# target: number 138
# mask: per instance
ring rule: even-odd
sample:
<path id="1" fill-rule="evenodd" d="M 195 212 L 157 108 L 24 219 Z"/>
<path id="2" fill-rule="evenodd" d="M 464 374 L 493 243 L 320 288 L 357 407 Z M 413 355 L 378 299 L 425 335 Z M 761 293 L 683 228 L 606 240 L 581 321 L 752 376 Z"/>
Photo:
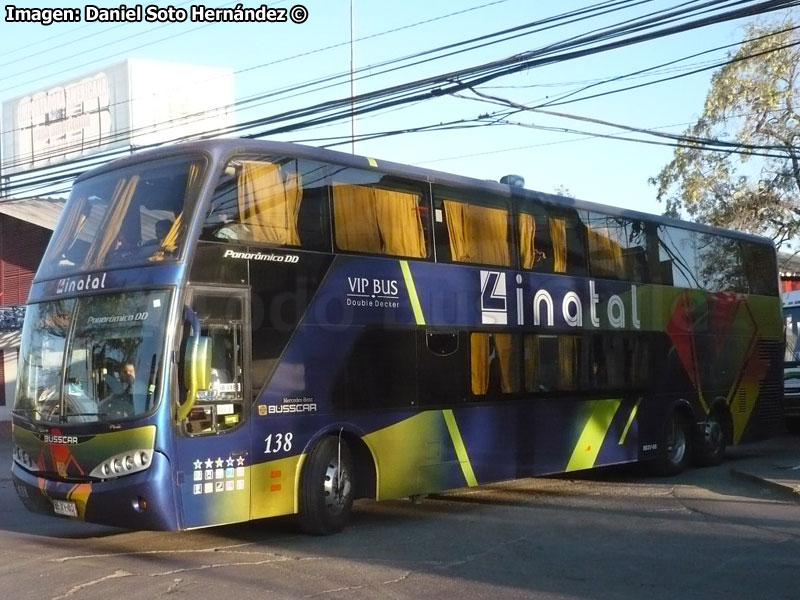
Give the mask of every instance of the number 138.
<path id="1" fill-rule="evenodd" d="M 293 434 L 289 432 L 285 433 L 270 434 L 264 439 L 265 444 L 265 454 L 282 452 L 289 452 L 292 447 Z"/>

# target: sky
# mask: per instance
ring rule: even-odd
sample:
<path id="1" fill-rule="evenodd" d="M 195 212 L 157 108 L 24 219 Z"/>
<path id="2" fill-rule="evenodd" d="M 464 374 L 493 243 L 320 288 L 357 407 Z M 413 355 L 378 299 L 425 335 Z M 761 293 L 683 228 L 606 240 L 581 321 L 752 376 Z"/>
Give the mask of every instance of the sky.
<path id="1" fill-rule="evenodd" d="M 355 69 L 365 69 L 353 83 L 358 94 L 508 57 L 653 12 L 685 4 L 685 0 L 658 0 L 631 2 L 622 10 L 382 74 L 378 63 L 589 6 L 590 0 L 549 2 L 526 0 L 405 0 L 301 0 L 308 13 L 304 23 L 63 23 L 48 25 L 8 22 L 0 14 L 0 103 L 35 92 L 133 57 L 232 69 L 237 100 L 258 96 L 331 75 L 342 75 L 332 87 L 274 96 L 238 109 L 233 119 L 241 122 L 350 95 L 351 39 L 351 3 L 353 30 L 352 58 Z M 672 157 L 671 147 L 615 140 L 566 131 L 570 128 L 604 135 L 623 134 L 619 129 L 525 110 L 509 118 L 514 124 L 404 134 L 356 142 L 356 154 L 494 181 L 511 172 L 523 176 L 528 188 L 551 193 L 564 189 L 577 198 L 652 213 L 664 212 L 649 181 Z M 479 91 L 524 105 L 537 104 L 583 87 L 589 83 L 645 69 L 742 40 L 747 20 L 738 20 L 528 71 L 487 82 Z M 700 115 L 713 70 L 654 85 L 554 107 L 549 110 L 642 128 L 680 133 Z M 354 123 L 357 135 L 449 122 L 502 110 L 465 92 L 466 98 L 445 96 L 364 116 Z M 353 127 L 349 122 L 289 133 L 269 138 L 317 145 L 345 140 Z M 729 48 L 687 60 L 647 78 L 636 78 L 591 89 L 595 93 L 679 73 L 724 58 Z M 26 8 L 71 7 L 83 9 L 87 5 L 73 2 L 45 3 L 19 1 L 13 5 Z M 278 0 L 268 6 L 291 9 L 299 0 Z M 232 7 L 237 4 L 208 1 L 205 7 Z M 201 2 L 177 1 L 172 6 L 188 8 Z M 119 7 L 120 2 L 96 2 L 100 7 Z M 350 142 L 333 148 L 350 153 Z M 780 19 L 785 13 L 774 13 L 770 19 Z"/>

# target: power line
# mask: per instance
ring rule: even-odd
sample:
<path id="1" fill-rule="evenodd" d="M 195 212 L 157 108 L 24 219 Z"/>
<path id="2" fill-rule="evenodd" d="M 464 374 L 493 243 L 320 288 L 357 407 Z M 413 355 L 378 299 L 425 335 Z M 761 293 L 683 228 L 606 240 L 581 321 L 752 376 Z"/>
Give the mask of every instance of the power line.
<path id="1" fill-rule="evenodd" d="M 289 132 L 320 124 L 333 122 L 349 116 L 349 109 L 342 114 L 341 108 L 354 100 L 358 105 L 357 114 L 364 114 L 408 103 L 454 93 L 481 83 L 526 69 L 603 52 L 723 21 L 780 9 L 796 5 L 796 1 L 770 0 L 718 14 L 712 19 L 707 17 L 589 48 L 558 54 L 551 54 L 552 45 L 543 50 L 533 51 L 474 67 L 385 88 L 358 96 L 354 99 L 346 98 L 330 101 L 248 122 L 229 129 L 227 133 L 244 130 L 258 126 L 305 118 L 306 120 L 252 133 L 245 137 L 261 137 L 272 134 Z M 572 45 L 584 46 L 591 41 L 580 37 L 571 41 Z M 610 28 L 615 37 L 621 35 L 621 28 Z M 570 43 L 555 44 L 560 49 L 570 49 Z M 677 11 L 664 14 L 664 18 L 674 19 Z M 697 8 L 702 8 L 721 3 L 707 2 Z M 608 39 L 606 34 L 591 36 L 595 39 Z M 651 27 L 659 24 L 658 20 L 649 19 Z M 637 23 L 636 31 L 641 30 L 641 23 Z"/>
<path id="2" fill-rule="evenodd" d="M 59 38 L 71 33 L 73 34 L 88 27 L 96 27 L 95 23 L 84 23 L 84 24 L 74 28 L 27 45 L 19 47 L 4 53 L 0 53 L 0 57 L 11 55 L 28 48 Z M 0 68 L 33 58 L 54 50 L 62 50 L 67 46 L 85 40 L 86 38 L 72 40 L 25 56 L 20 57 L 4 63 L 0 63 Z M 119 23 L 106 28 L 99 32 L 95 31 L 91 37 L 100 36 L 111 31 L 125 26 L 127 23 Z M 10 78 L 22 73 L 33 71 L 45 66 L 49 66 L 53 62 L 49 62 L 38 66 L 30 68 L 17 74 L 6 76 Z M 174 23 L 169 23 L 148 29 L 147 34 L 165 26 L 174 25 Z M 138 37 L 142 33 L 138 33 L 115 41 L 117 43 L 134 37 Z M 187 0 L 174 6 L 181 7 L 191 3 L 194 0 Z M 104 47 L 105 45 L 89 49 L 88 51 L 92 51 Z M 78 55 L 72 55 L 70 58 Z"/>
<path id="3" fill-rule="evenodd" d="M 481 97 L 480 101 L 490 100 L 495 104 L 499 104 L 523 111 L 528 111 L 551 116 L 607 126 L 635 133 L 640 133 L 657 137 L 665 138 L 687 144 L 720 148 L 732 148 L 759 151 L 763 150 L 768 151 L 774 150 L 785 151 L 786 146 L 760 145 L 737 142 L 731 142 L 710 138 L 706 138 L 668 133 L 608 121 L 595 118 L 533 108 L 502 98 L 485 94 L 472 90 L 476 94 Z"/>
<path id="4" fill-rule="evenodd" d="M 727 44 L 662 63 L 654 66 L 620 75 L 591 82 L 579 89 L 569 92 L 538 106 L 541 107 L 565 104 L 564 100 L 589 89 L 612 82 L 644 75 L 684 61 L 715 52 L 757 41 L 799 29 L 800 26 L 794 26 L 738 42 Z M 645 83 L 643 86 L 673 80 L 679 77 L 691 75 L 727 64 L 731 62 L 730 57 L 723 60 L 708 61 L 700 68 L 696 68 L 685 71 L 681 74 L 676 76 Z M 747 55 L 747 59 L 761 55 Z M 591 98 L 595 96 L 576 99 L 576 101 Z"/>
<path id="5" fill-rule="evenodd" d="M 362 67 L 356 73 L 370 72 L 365 76 L 361 77 L 361 80 L 393 71 L 398 69 L 389 69 L 378 72 L 373 71 L 377 68 L 448 49 L 503 35 L 510 32 L 542 25 L 552 27 L 552 23 L 564 22 L 560 25 L 570 24 L 576 22 L 575 17 L 585 18 L 592 13 L 607 14 L 610 8 L 616 10 L 631 4 L 635 0 L 606 0 L 595 5 L 549 17 L 518 26 L 454 43 L 405 56 Z M 228 109 L 271 97 L 284 95 L 281 100 L 291 99 L 309 93 L 323 90 L 340 84 L 330 85 L 303 93 L 285 96 L 287 92 L 297 91 L 310 86 L 328 82 L 349 75 L 349 71 L 316 79 L 309 82 L 293 86 L 281 88 L 276 91 L 257 95 L 220 108 Z M 106 138 L 107 142 L 126 138 L 138 130 L 119 131 L 116 136 L 111 138 Z M 9 169 L 25 162 L 7 162 L 4 166 Z M 205 113 L 198 113 L 187 117 L 196 116 L 200 119 L 205 118 Z M 57 150 L 52 155 L 59 155 L 71 148 Z M 185 124 L 185 122 L 180 124 L 160 123 L 172 127 Z M 414 63 L 398 68 L 406 68 L 421 63 Z M 449 13 L 438 18 L 444 18 L 455 13 Z M 73 150 L 80 151 L 82 147 L 76 146 Z M 544 30 L 537 29 L 528 33 L 529 34 Z M 264 64 L 274 64 L 280 60 Z M 639 4 L 643 0 L 639 0 L 634 3 Z M 495 43 L 505 40 L 497 40 Z"/>
<path id="6" fill-rule="evenodd" d="M 470 12 L 476 10 L 507 2 L 508 0 L 493 0 L 493 1 L 435 17 L 358 38 L 353 41 L 356 43 L 412 28 Z M 347 45 L 351 42 L 347 41 L 322 47 L 312 50 L 236 70 L 232 72 L 232 75 L 237 75 L 297 59 L 326 51 Z M 171 38 L 162 38 L 144 45 L 132 48 L 133 51 Z M 195 81 L 195 83 L 204 83 L 212 81 L 219 77 L 214 77 Z M 115 103 L 109 106 L 117 106 L 131 102 L 131 100 L 124 100 Z M 27 83 L 33 83 L 46 79 L 51 76 L 42 77 Z M 279 0 L 271 4 L 276 5 L 285 2 L 286 0 Z M 139 33 L 122 39 L 124 40 L 143 34 Z M 20 84 L 6 89 L 14 89 L 26 84 Z M 89 52 L 106 46 L 106 45 L 90 49 Z M 79 66 L 86 66 L 99 61 L 94 61 Z M 190 0 L 177 6 L 182 6 L 191 2 Z M 162 27 L 175 24 L 166 24 L 161 26 Z M 11 64 L 17 61 L 13 61 L 5 64 Z M 225 3 L 218 6 L 221 7 L 225 6 Z M 123 25 L 118 25 L 110 29 L 112 29 Z M 152 29 L 145 33 L 152 33 Z M 73 70 L 79 67 L 74 67 L 69 70 Z M 199 28 L 195 28 L 190 31 L 194 31 Z M 118 40 L 113 43 L 117 43 L 122 40 Z M 78 54 L 84 54 L 87 52 L 82 52 Z M 367 70 L 363 68 L 358 71 Z M 26 70 L 21 73 L 30 71 Z M 46 66 L 53 63 L 48 63 Z"/>
<path id="7" fill-rule="evenodd" d="M 77 65 L 68 67 L 67 71 L 73 71 L 124 54 L 155 44 L 194 32 L 214 24 L 210 22 L 187 30 L 174 33 L 169 36 L 160 38 L 116 53 L 104 55 L 102 59 L 94 60 Z M 6 77 L 11 78 L 48 66 L 110 46 L 117 44 L 122 40 L 117 40 L 53 61 L 30 69 L 26 69 Z M 51 77 L 58 73 L 52 73 L 44 77 L 40 77 L 7 87 L 0 89 L 0 93 L 6 92 L 20 87 L 35 83 L 43 79 Z M 173 25 L 173 23 L 167 23 L 145 31 L 130 35 L 122 39 L 130 39 L 151 33 L 156 30 Z M 277 0 L 274 4 L 279 4 L 289 0 Z M 226 6 L 226 4 L 222 4 L 217 8 Z"/>

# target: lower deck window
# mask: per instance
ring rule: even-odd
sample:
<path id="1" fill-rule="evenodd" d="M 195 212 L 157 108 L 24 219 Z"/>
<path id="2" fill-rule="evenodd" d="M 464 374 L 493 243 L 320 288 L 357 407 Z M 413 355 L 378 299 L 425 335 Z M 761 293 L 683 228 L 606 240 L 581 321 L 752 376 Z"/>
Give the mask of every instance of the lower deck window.
<path id="1" fill-rule="evenodd" d="M 525 390 L 529 392 L 542 392 L 575 390 L 581 387 L 581 381 L 584 371 L 583 346 L 581 337 L 566 335 L 524 335 L 524 356 Z"/>
<path id="2" fill-rule="evenodd" d="M 471 387 L 473 395 L 485 395 L 495 393 L 513 393 L 519 391 L 518 365 L 519 361 L 514 336 L 508 333 L 472 333 L 470 338 L 471 346 Z"/>

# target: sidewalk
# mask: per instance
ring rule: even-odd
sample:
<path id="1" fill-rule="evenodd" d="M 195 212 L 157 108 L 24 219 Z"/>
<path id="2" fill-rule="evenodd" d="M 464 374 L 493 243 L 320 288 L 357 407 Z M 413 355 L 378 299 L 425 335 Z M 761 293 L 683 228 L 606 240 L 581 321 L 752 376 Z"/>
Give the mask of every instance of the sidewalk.
<path id="1" fill-rule="evenodd" d="M 796 435 L 785 434 L 776 438 L 754 444 L 733 448 L 728 451 L 727 461 L 731 466 L 731 472 L 734 476 L 759 483 L 784 494 L 789 498 L 800 502 L 800 436 Z"/>

